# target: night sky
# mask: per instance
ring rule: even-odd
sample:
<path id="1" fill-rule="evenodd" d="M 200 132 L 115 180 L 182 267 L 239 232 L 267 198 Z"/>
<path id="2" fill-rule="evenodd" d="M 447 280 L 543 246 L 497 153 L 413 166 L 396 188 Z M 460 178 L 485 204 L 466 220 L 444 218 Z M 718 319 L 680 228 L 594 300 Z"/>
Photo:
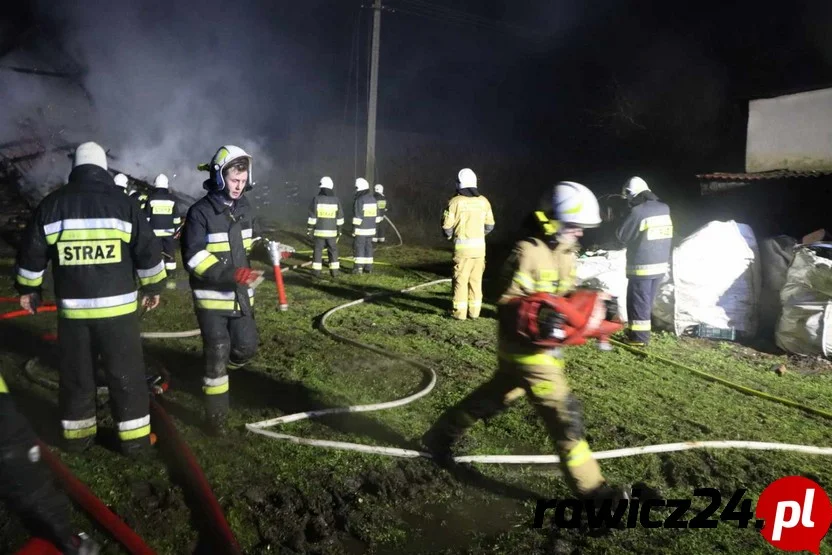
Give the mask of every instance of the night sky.
<path id="1" fill-rule="evenodd" d="M 600 193 L 612 192 L 633 172 L 643 176 L 668 198 L 696 194 L 695 172 L 743 170 L 747 100 L 832 84 L 832 2 L 822 1 L 784 3 L 773 10 L 756 1 L 725 2 L 462 0 L 386 0 L 383 14 L 379 104 L 378 174 L 390 191 L 435 187 L 440 202 L 459 168 L 471 165 L 481 176 L 482 187 L 497 194 L 534 196 L 543 183 L 566 179 L 583 180 Z M 332 0 L 229 2 L 148 1 L 139 3 L 92 0 L 77 6 L 64 2 L 16 2 L 4 10 L 0 31 L 0 65 L 30 65 L 78 73 L 80 86 L 61 80 L 0 71 L 0 142 L 31 133 L 53 140 L 81 141 L 93 136 L 120 156 L 118 164 L 137 177 L 177 173 L 171 184 L 196 193 L 204 176 L 192 169 L 224 142 L 243 144 L 256 154 L 255 179 L 275 191 L 278 200 L 295 186 L 311 192 L 322 174 L 333 175 L 338 189 L 350 191 L 356 167 L 363 168 L 371 10 L 360 7 L 372 0 Z M 405 147 L 385 131 L 412 135 L 415 147 Z M 84 89 L 93 102 L 75 98 Z"/>

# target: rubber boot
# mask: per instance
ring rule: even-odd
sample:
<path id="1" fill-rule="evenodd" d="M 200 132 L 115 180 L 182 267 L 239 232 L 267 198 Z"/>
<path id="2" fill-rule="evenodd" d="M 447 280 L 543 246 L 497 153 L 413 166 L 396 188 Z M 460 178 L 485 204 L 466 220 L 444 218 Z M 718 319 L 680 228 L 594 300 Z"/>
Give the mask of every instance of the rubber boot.
<path id="1" fill-rule="evenodd" d="M 227 418 L 225 415 L 217 414 L 209 414 L 207 417 L 207 427 L 209 435 L 213 437 L 226 437 L 228 432 L 227 423 Z"/>
<path id="2" fill-rule="evenodd" d="M 312 273 L 313 277 L 318 278 L 320 278 L 321 274 L 321 271 L 319 270 L 313 270 Z"/>
<path id="3" fill-rule="evenodd" d="M 332 278 L 338 278 L 339 276 L 339 270 L 331 270 L 330 273 Z"/>
<path id="4" fill-rule="evenodd" d="M 356 267 L 353 271 L 354 274 L 358 274 L 359 275 L 364 273 L 364 271 L 362 267 Z"/>

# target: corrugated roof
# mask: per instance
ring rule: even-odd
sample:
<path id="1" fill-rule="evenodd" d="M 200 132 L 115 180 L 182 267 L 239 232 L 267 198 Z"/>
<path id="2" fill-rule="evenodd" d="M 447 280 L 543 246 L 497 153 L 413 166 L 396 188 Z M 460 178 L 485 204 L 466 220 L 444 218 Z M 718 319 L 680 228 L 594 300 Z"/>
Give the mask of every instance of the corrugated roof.
<path id="1" fill-rule="evenodd" d="M 832 175 L 832 170 L 824 171 L 801 171 L 781 169 L 763 172 L 745 173 L 737 173 L 719 172 L 703 174 L 699 174 L 696 176 L 699 180 L 706 181 L 742 181 L 775 180 L 797 178 L 814 178 Z"/>

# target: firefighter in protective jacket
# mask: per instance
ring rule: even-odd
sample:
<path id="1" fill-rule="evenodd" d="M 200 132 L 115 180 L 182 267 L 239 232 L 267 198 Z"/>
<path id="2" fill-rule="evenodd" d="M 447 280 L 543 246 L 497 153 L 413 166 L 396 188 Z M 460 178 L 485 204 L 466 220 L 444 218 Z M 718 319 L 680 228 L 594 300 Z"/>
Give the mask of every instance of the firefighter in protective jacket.
<path id="1" fill-rule="evenodd" d="M 323 267 L 323 250 L 325 246 L 328 253 L 329 268 L 333 278 L 338 276 L 340 265 L 338 254 L 337 242 L 341 234 L 341 229 L 344 224 L 344 217 L 341 204 L 333 191 L 334 186 L 331 178 L 325 176 L 320 180 L 318 193 L 311 201 L 308 214 L 307 227 L 307 235 L 314 236 L 314 244 L 312 270 L 315 276 L 319 276 Z"/>
<path id="2" fill-rule="evenodd" d="M 66 496 L 55 487 L 49 469 L 43 461 L 35 432 L 29 423 L 17 409 L 2 376 L 0 376 L 0 497 L 14 513 L 18 515 L 31 536 L 42 538 L 50 542 L 63 553 L 78 555 L 93 555 L 99 553 L 99 546 L 85 534 L 73 532 L 70 514 L 70 504 Z"/>
<path id="3" fill-rule="evenodd" d="M 628 335 L 627 342 L 637 346 L 646 346 L 649 342 L 651 333 L 652 307 L 662 278 L 668 272 L 672 246 L 673 226 L 668 205 L 659 201 L 658 197 L 650 190 L 646 182 L 639 177 L 633 177 L 624 184 L 623 195 L 627 198 L 631 211 L 617 230 L 617 239 L 627 247 L 626 260 L 626 275 L 628 279 L 627 298 Z"/>
<path id="4" fill-rule="evenodd" d="M 486 245 L 485 236 L 494 229 L 495 222 L 491 206 L 488 200 L 477 191 L 477 177 L 472 170 L 465 168 L 458 173 L 457 193 L 450 201 L 444 212 L 442 226 L 446 238 L 454 241 L 453 301 L 452 316 L 463 321 L 467 317 L 474 319 L 480 316 L 482 301 L 482 278 L 485 267 Z"/>
<path id="5" fill-rule="evenodd" d="M 384 187 L 380 184 L 376 184 L 374 187 L 374 196 L 376 200 L 377 207 L 376 228 L 376 235 L 373 239 L 373 242 L 378 243 L 385 243 L 385 234 L 384 219 L 389 209 L 388 201 L 384 193 Z"/>
<path id="6" fill-rule="evenodd" d="M 210 171 L 210 177 L 202 185 L 209 193 L 191 206 L 187 214 L 181 242 L 182 257 L 188 270 L 198 322 L 202 333 L 204 366 L 203 389 L 205 396 L 207 422 L 212 433 L 224 435 L 229 403 L 229 370 L 241 368 L 257 353 L 258 335 L 253 312 L 254 289 L 263 279 L 263 271 L 252 271 L 248 257 L 254 236 L 254 211 L 244 194 L 252 184 L 252 158 L 238 146 L 228 145 L 220 148 L 210 163 L 199 167 Z"/>
<path id="7" fill-rule="evenodd" d="M 166 175 L 160 173 L 154 180 L 154 190 L 147 198 L 145 210 L 155 234 L 160 240 L 167 274 L 169 279 L 173 278 L 177 267 L 176 258 L 176 240 L 174 236 L 181 223 L 177 202 L 174 196 L 169 191 L 169 181 Z"/>
<path id="8" fill-rule="evenodd" d="M 543 420 L 560 458 L 560 466 L 568 485 L 574 494 L 583 497 L 605 496 L 612 491 L 605 480 L 585 438 L 581 405 L 570 389 L 564 375 L 564 360 L 559 349 L 546 349 L 522 340 L 501 325 L 498 332 L 498 369 L 490 381 L 481 386 L 461 402 L 444 413 L 423 439 L 427 447 L 441 460 L 448 461 L 452 445 L 478 420 L 491 418 L 506 408 L 511 401 L 523 395 L 527 396 Z M 540 293 L 562 295 L 574 289 L 574 269 L 578 239 L 586 228 L 597 227 L 601 222 L 597 200 L 590 190 L 578 183 L 562 182 L 549 190 L 540 209 L 534 215 L 529 236 L 517 243 L 504 269 L 502 280 L 503 293 L 498 302 L 501 323 L 507 319 L 505 312 L 517 299 Z"/>
<path id="9" fill-rule="evenodd" d="M 360 274 L 365 273 L 371 273 L 373 268 L 373 241 L 376 231 L 376 219 L 378 211 L 377 204 L 373 193 L 369 191 L 369 183 L 363 178 L 358 178 L 355 183 L 356 191 L 353 208 L 354 244 L 354 273 Z"/>
<path id="10" fill-rule="evenodd" d="M 60 354 L 60 383 L 59 402 L 65 447 L 70 450 L 84 450 L 92 443 L 96 434 L 96 386 L 94 362 L 99 353 L 103 359 L 108 382 L 112 410 L 123 452 L 128 455 L 143 454 L 150 445 L 149 399 L 140 336 L 136 276 L 145 295 L 141 303 L 149 310 L 159 305 L 158 293 L 166 276 L 159 245 L 145 217 L 134 201 L 122 194 L 108 172 L 105 151 L 96 143 L 84 143 L 77 148 L 68 184 L 47 196 L 36 209 L 18 252 L 16 286 L 21 295 L 21 306 L 33 313 L 39 304 L 44 272 L 48 262 L 52 262 L 58 318 L 58 338 Z"/>

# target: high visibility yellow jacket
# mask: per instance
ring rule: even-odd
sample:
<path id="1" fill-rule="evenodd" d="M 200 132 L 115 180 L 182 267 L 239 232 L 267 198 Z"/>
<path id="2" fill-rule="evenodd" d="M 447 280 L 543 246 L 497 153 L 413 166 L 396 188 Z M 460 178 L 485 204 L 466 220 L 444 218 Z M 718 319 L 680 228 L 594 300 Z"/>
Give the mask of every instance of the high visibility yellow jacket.
<path id="1" fill-rule="evenodd" d="M 447 238 L 453 239 L 455 246 L 455 254 L 474 258 L 484 257 L 486 253 L 485 236 L 494 229 L 495 222 L 491 206 L 487 198 L 474 192 L 466 192 L 451 198 L 444 212 L 442 226 L 444 232 Z"/>
<path id="2" fill-rule="evenodd" d="M 577 244 L 570 246 L 559 244 L 553 248 L 539 237 L 529 237 L 517 242 L 502 271 L 500 285 L 503 292 L 497 303 L 498 308 L 515 298 L 542 292 L 563 295 L 575 289 Z M 503 353 L 521 353 L 542 352 L 543 350 L 534 346 L 510 342 L 500 334 L 498 352 Z"/>

